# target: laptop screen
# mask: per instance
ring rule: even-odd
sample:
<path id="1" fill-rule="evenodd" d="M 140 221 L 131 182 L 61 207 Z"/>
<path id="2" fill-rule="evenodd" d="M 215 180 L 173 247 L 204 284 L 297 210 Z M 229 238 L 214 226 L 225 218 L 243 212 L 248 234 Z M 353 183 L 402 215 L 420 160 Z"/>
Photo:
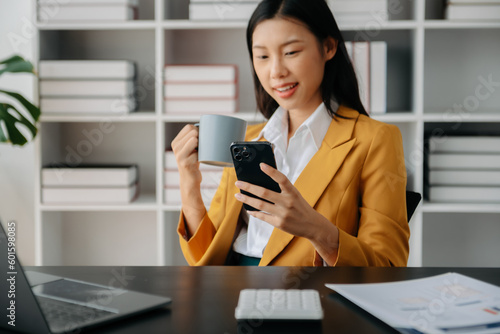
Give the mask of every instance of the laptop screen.
<path id="1" fill-rule="evenodd" d="M 46 322 L 43 316 L 29 284 L 25 276 L 20 262 L 16 255 L 17 225 L 12 221 L 5 224 L 5 230 L 0 221 L 0 271 L 2 279 L 0 279 L 0 320 L 0 328 L 12 331 L 19 331 L 29 333 L 50 333 Z"/>

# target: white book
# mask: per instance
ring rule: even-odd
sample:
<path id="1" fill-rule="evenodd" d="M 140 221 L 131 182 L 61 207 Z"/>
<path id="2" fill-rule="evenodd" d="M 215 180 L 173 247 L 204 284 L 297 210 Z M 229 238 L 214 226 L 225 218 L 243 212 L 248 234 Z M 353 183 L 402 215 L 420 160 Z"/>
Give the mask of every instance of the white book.
<path id="1" fill-rule="evenodd" d="M 436 170 L 431 170 L 429 173 L 429 181 L 430 185 L 460 185 L 483 186 L 500 186 L 500 169 L 496 171 L 484 170 Z"/>
<path id="2" fill-rule="evenodd" d="M 446 3 L 451 4 L 500 4 L 500 0 L 450 0 Z"/>
<path id="3" fill-rule="evenodd" d="M 136 11 L 133 7 L 126 5 L 74 5 L 61 5 L 57 6 L 51 5 L 42 5 L 44 4 L 38 6 L 38 21 L 43 23 L 50 22 L 85 22 L 108 21 L 115 22 L 132 20 L 136 18 Z"/>
<path id="4" fill-rule="evenodd" d="M 429 189 L 429 198 L 431 202 L 451 202 L 474 203 L 500 203 L 500 187 L 491 187 L 483 186 L 485 187 L 462 186 L 431 186 Z"/>
<path id="5" fill-rule="evenodd" d="M 342 29 L 342 25 L 357 24 L 363 25 L 369 22 L 383 22 L 388 21 L 389 16 L 387 11 L 377 11 L 373 12 L 342 12 L 335 14 L 335 19 L 338 24 Z"/>
<path id="6" fill-rule="evenodd" d="M 136 100 L 132 98 L 115 97 L 117 98 L 40 98 L 40 108 L 43 113 L 108 113 L 112 114 L 117 113 L 128 113 L 134 111 L 136 108 Z"/>
<path id="7" fill-rule="evenodd" d="M 383 11 L 387 11 L 388 7 L 388 0 L 329 0 L 328 3 L 329 6 L 335 16 L 340 13 L 345 12 L 362 12 Z"/>
<path id="8" fill-rule="evenodd" d="M 354 66 L 357 76 L 360 93 L 361 102 L 365 108 L 369 113 L 370 109 L 370 70 L 370 42 L 353 42 L 353 50 Z"/>
<path id="9" fill-rule="evenodd" d="M 204 84 L 200 83 L 167 83 L 164 86 L 164 96 L 167 98 L 182 98 L 186 99 L 209 98 L 228 98 L 235 99 L 237 96 L 237 87 L 236 83 L 208 83 Z"/>
<path id="10" fill-rule="evenodd" d="M 243 2 L 248 3 L 258 3 L 262 0 L 190 0 L 190 3 L 221 3 L 234 4 Z"/>
<path id="11" fill-rule="evenodd" d="M 38 5 L 56 5 L 60 6 L 79 5 L 126 5 L 135 7 L 139 5 L 139 0 L 68 0 L 64 1 L 48 0 L 38 0 Z"/>
<path id="12" fill-rule="evenodd" d="M 500 5 L 496 4 L 451 4 L 445 7 L 445 19 L 454 20 L 500 20 Z"/>
<path id="13" fill-rule="evenodd" d="M 39 75 L 40 79 L 97 79 L 131 79 L 135 77 L 135 67 L 133 62 L 122 60 L 43 60 L 39 62 Z"/>
<path id="14" fill-rule="evenodd" d="M 167 170 L 177 170 L 178 168 L 174 152 L 171 150 L 166 150 L 164 154 L 164 169 Z"/>
<path id="15" fill-rule="evenodd" d="M 199 83 L 206 82 L 204 83 L 224 82 L 231 83 L 237 80 L 237 65 L 166 65 L 164 73 L 166 82 L 194 82 Z"/>
<path id="16" fill-rule="evenodd" d="M 248 3 L 244 2 L 228 3 L 224 1 L 209 3 L 190 3 L 189 8 L 189 20 L 195 20 L 222 21 L 231 20 L 248 20 L 256 8 L 258 4 L 254 2 Z"/>
<path id="17" fill-rule="evenodd" d="M 132 202 L 138 195 L 138 188 L 136 183 L 127 187 L 46 187 L 42 187 L 42 202 L 45 204 L 125 204 Z"/>
<path id="18" fill-rule="evenodd" d="M 130 185 L 136 183 L 138 175 L 138 169 L 137 165 L 105 165 L 98 164 L 94 165 L 80 165 L 73 167 L 63 166 L 52 166 L 42 168 L 42 172 L 41 176 L 42 186 L 50 186 L 67 187 L 84 186 L 88 187 L 97 186 L 109 186 L 107 187 L 120 186 L 125 187 Z"/>
<path id="19" fill-rule="evenodd" d="M 353 54 L 353 46 L 352 42 L 348 41 L 346 41 L 345 44 L 346 50 L 350 60 L 354 67 L 354 64 L 353 59 L 354 61 Z"/>
<path id="20" fill-rule="evenodd" d="M 430 152 L 442 152 L 465 153 L 500 153 L 500 136 L 444 136 L 442 137 L 430 137 L 429 142 L 429 148 Z"/>
<path id="21" fill-rule="evenodd" d="M 195 114 L 199 115 L 208 114 L 230 114 L 234 113 L 238 111 L 238 99 L 209 99 L 207 100 L 203 99 L 189 100 L 167 99 L 165 102 L 165 113 L 170 114 Z"/>
<path id="22" fill-rule="evenodd" d="M 41 80 L 39 84 L 40 92 L 40 96 L 45 97 L 96 97 L 124 97 L 134 95 L 134 82 L 131 80 Z"/>
<path id="23" fill-rule="evenodd" d="M 500 154 L 460 154 L 438 153 L 431 153 L 428 157 L 428 166 L 432 169 L 444 169 L 453 170 L 460 169 L 465 170 L 469 169 L 478 170 L 500 170 Z"/>
<path id="24" fill-rule="evenodd" d="M 164 190 L 164 200 L 166 205 L 182 205 L 181 198 L 180 190 L 178 187 L 172 188 L 167 186 Z M 200 188 L 201 192 L 202 200 L 204 204 L 208 209 L 214 196 L 218 188 Z"/>
<path id="25" fill-rule="evenodd" d="M 219 186 L 222 175 L 222 169 L 216 170 L 200 170 L 202 174 L 202 178 L 201 187 L 210 188 L 216 188 Z M 180 187 L 180 175 L 178 170 L 167 170 L 164 172 L 165 182 L 165 186 L 170 187 Z"/>
<path id="26" fill-rule="evenodd" d="M 370 111 L 373 113 L 385 113 L 387 110 L 387 43 L 383 41 L 378 42 L 371 42 L 370 47 L 370 70 L 371 68 L 370 77 L 370 104 L 371 102 Z"/>
<path id="27" fill-rule="evenodd" d="M 167 171 L 177 171 L 178 169 L 177 163 L 173 151 L 169 150 L 165 151 L 164 158 L 164 169 Z M 222 168 L 218 166 L 211 165 L 205 164 L 200 164 L 199 168 L 202 173 L 206 171 L 209 172 L 218 172 L 222 173 Z"/>

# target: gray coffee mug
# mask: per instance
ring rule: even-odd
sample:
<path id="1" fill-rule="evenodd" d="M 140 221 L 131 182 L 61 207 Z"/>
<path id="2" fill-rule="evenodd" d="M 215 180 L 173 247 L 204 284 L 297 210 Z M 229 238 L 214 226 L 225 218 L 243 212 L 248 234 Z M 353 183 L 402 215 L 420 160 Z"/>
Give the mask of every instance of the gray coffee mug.
<path id="1" fill-rule="evenodd" d="M 245 137 L 247 122 L 239 118 L 222 115 L 204 115 L 200 117 L 199 128 L 198 160 L 202 163 L 216 166 L 227 167 L 233 166 L 230 148 L 230 144 L 235 141 L 243 141 Z"/>

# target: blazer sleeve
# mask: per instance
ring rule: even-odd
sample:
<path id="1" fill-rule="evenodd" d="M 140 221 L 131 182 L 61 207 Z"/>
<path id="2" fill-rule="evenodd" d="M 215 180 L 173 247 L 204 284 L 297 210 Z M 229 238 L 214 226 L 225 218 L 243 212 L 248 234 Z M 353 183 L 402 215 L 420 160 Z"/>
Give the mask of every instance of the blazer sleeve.
<path id="1" fill-rule="evenodd" d="M 228 211 L 228 204 L 236 201 L 232 198 L 227 198 L 230 191 L 228 184 L 230 177 L 230 168 L 225 168 L 222 175 L 221 182 L 212 200 L 209 210 L 202 219 L 199 226 L 193 235 L 188 240 L 187 235 L 184 215 L 182 209 L 181 211 L 177 230 L 179 235 L 180 245 L 185 258 L 189 265 L 223 265 L 233 237 L 238 215 L 234 215 L 231 211 L 237 210 Z"/>
<path id="2" fill-rule="evenodd" d="M 407 220 L 406 209 L 406 173 L 402 139 L 399 129 L 393 125 L 384 124 L 378 130 L 373 137 L 367 152 L 365 160 L 360 170 L 359 195 L 359 218 L 357 235 L 352 235 L 339 229 L 339 251 L 335 265 L 340 266 L 406 266 L 409 253 L 409 240 L 410 232 Z"/>

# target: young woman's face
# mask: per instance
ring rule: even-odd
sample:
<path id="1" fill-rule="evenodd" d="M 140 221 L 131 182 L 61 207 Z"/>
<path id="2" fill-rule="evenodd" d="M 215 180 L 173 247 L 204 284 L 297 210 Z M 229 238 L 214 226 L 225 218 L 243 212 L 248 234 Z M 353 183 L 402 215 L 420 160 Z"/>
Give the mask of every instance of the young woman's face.
<path id="1" fill-rule="evenodd" d="M 268 94 L 282 107 L 291 112 L 297 111 L 301 112 L 312 113 L 322 101 L 321 86 L 324 74 L 325 63 L 335 55 L 336 49 L 336 41 L 330 38 L 321 46 L 314 34 L 304 25 L 297 22 L 278 18 L 274 18 L 260 22 L 253 32 L 253 66 L 260 82 Z"/>

